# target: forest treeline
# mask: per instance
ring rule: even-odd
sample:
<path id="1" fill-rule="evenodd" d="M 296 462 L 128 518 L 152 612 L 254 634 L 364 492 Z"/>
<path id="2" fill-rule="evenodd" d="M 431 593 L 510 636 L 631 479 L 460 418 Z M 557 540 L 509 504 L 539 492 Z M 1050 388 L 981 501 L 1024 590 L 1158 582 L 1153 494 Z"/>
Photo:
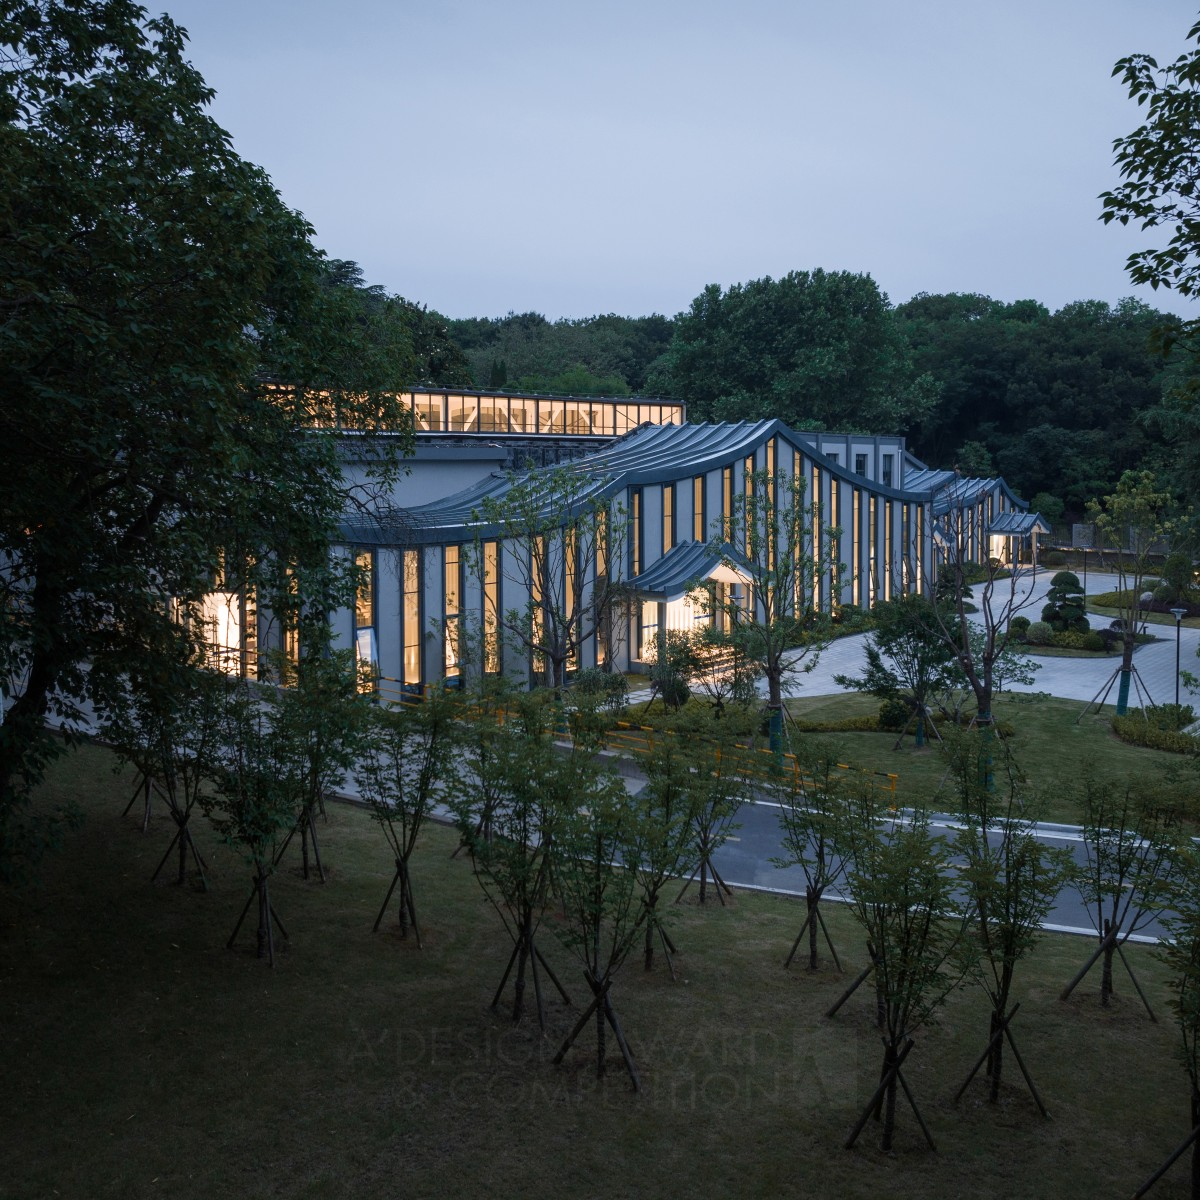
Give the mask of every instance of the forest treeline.
<path id="1" fill-rule="evenodd" d="M 405 301 L 421 383 L 562 394 L 659 395 L 685 400 L 691 420 L 780 418 L 797 428 L 834 428 L 906 435 L 911 450 L 931 465 L 1000 476 L 1054 522 L 1081 513 L 1089 499 L 1110 493 L 1125 469 L 1157 468 L 1182 497 L 1200 491 L 1200 416 L 1195 405 L 1197 360 L 1186 344 L 1171 341 L 1180 319 L 1130 298 L 1115 304 L 1083 299 L 1053 312 L 1034 299 L 1005 303 L 980 294 L 922 294 L 894 307 L 869 275 L 815 270 L 721 287 L 711 284 L 676 317 L 604 315 L 551 321 L 536 313 L 453 320 Z"/>

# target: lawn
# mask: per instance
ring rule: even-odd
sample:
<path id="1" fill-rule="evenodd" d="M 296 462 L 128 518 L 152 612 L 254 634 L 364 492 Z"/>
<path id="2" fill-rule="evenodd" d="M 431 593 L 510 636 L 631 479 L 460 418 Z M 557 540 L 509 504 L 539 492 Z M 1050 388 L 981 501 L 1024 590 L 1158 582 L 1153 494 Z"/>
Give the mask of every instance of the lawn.
<path id="1" fill-rule="evenodd" d="M 997 720 L 1011 723 L 1016 733 L 1009 745 L 1033 787 L 1041 793 L 1047 819 L 1074 823 L 1079 819 L 1070 793 L 1088 769 L 1103 775 L 1151 777 L 1161 771 L 1177 769 L 1189 762 L 1183 756 L 1129 745 L 1116 738 L 1109 722 L 1115 710 L 1111 705 L 1081 716 L 1084 702 L 1052 698 L 1040 694 L 1006 693 L 997 698 L 994 709 Z M 843 749 L 843 760 L 863 769 L 898 775 L 897 792 L 902 802 L 933 797 L 945 781 L 946 768 L 935 741 L 918 750 L 910 733 L 895 751 L 896 732 L 837 732 L 818 734 L 792 732 L 792 739 L 819 736 L 835 740 Z M 879 701 L 854 693 L 790 699 L 786 707 L 794 717 L 815 721 L 830 721 L 878 713 Z"/>
<path id="2" fill-rule="evenodd" d="M 644 1091 L 632 1095 L 614 1046 L 603 1083 L 593 1077 L 594 1044 L 585 1037 L 560 1068 L 550 1062 L 573 1014 L 555 1003 L 547 1036 L 488 1008 L 510 948 L 447 829 L 431 828 L 413 866 L 426 947 L 370 927 L 393 870 L 382 839 L 364 811 L 334 804 L 322 832 L 329 883 L 304 882 L 286 862 L 272 895 L 293 940 L 273 971 L 253 956 L 250 936 L 231 952 L 223 947 L 246 894 L 248 871 L 204 829 L 197 838 L 216 872 L 211 892 L 147 882 L 171 834 L 162 814 L 144 835 L 135 817 L 121 818 L 130 783 L 113 778 L 106 753 L 88 748 L 62 763 L 42 798 L 77 797 L 87 820 L 45 864 L 41 887 L 22 896 L 0 893 L 0 1005 L 4 1197 L 378 1197 L 765 1195 L 808 1197 L 1083 1197 L 1129 1195 L 1187 1132 L 1187 1080 L 1175 1060 L 1162 970 L 1144 946 L 1128 950 L 1164 1023 L 1149 1022 L 1122 976 L 1115 1006 L 1101 1011 L 1093 977 L 1065 1004 L 1056 994 L 1090 950 L 1087 940 L 1049 935 L 1016 988 L 1022 1007 L 1014 1029 L 1054 1118 L 1044 1122 L 1012 1075 L 994 1109 L 978 1084 L 958 1106 L 951 1098 L 980 1049 L 987 1018 L 975 990 L 954 993 L 937 1024 L 921 1034 L 907 1074 L 941 1152 L 929 1153 L 903 1107 L 896 1154 L 880 1155 L 871 1129 L 853 1152 L 842 1144 L 877 1075 L 879 1048 L 868 995 L 858 993 L 832 1021 L 822 1015 L 844 985 L 839 976 L 781 969 L 802 906 L 777 896 L 739 892 L 727 908 L 675 908 L 680 980 L 630 962 L 613 995 L 643 1075 Z M 835 905 L 829 923 L 852 971 L 864 955 L 847 910 Z M 543 949 L 579 1002 L 578 973 L 547 931 Z M 1154 1197 L 1189 1194 L 1179 1165 Z"/>

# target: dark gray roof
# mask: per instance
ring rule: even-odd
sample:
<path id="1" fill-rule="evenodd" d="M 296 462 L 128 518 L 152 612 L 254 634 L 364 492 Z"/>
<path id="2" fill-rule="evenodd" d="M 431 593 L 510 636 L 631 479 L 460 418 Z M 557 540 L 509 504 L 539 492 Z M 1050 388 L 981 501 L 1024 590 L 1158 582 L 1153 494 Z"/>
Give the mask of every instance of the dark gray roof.
<path id="1" fill-rule="evenodd" d="M 997 514 L 989 526 L 988 533 L 999 535 L 1015 535 L 1024 536 L 1034 531 L 1046 534 L 1051 533 L 1051 528 L 1039 513 L 1031 513 L 1012 510 Z"/>
<path id="2" fill-rule="evenodd" d="M 672 599 L 686 594 L 692 585 L 709 577 L 715 569 L 723 565 L 732 565 L 743 577 L 752 578 L 754 573 L 753 567 L 745 557 L 728 544 L 687 541 L 672 548 L 668 553 L 631 581 L 638 593 L 652 599 Z"/>

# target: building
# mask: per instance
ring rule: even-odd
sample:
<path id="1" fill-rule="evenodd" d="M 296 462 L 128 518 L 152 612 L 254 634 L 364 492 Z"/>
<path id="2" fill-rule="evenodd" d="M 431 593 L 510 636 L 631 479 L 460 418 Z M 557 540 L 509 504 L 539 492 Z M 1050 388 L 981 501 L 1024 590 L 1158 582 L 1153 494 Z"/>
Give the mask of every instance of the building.
<path id="1" fill-rule="evenodd" d="M 948 554 L 1010 562 L 1048 528 L 998 479 L 964 479 L 952 471 L 931 470 L 906 451 L 903 438 L 792 430 L 779 421 L 688 425 L 682 405 L 663 401 L 416 391 L 410 394 L 418 433 L 412 473 L 397 487 L 390 510 L 343 521 L 341 553 L 355 556 L 363 581 L 356 607 L 331 615 L 339 639 L 376 667 L 385 689 L 412 692 L 473 670 L 500 671 L 527 679 L 540 663 L 520 639 L 497 639 L 507 613 L 526 613 L 531 621 L 554 619 L 556 607 L 579 626 L 567 666 L 636 670 L 653 656 L 657 630 L 687 627 L 712 617 L 711 607 L 696 602 L 696 583 L 754 605 L 755 567 L 746 528 L 757 488 L 793 488 L 792 523 L 798 559 L 814 563 L 811 580 L 796 580 L 794 604 L 825 609 L 851 604 L 863 607 L 912 591 L 928 591 Z M 575 532 L 565 539 L 553 532 L 586 511 L 604 526 L 585 555 Z M 626 603 L 583 628 L 599 588 L 618 585 Z M 240 639 L 239 630 L 226 620 L 219 643 Z M 516 503 L 534 518 L 515 519 Z M 346 470 L 355 473 L 352 440 Z"/>

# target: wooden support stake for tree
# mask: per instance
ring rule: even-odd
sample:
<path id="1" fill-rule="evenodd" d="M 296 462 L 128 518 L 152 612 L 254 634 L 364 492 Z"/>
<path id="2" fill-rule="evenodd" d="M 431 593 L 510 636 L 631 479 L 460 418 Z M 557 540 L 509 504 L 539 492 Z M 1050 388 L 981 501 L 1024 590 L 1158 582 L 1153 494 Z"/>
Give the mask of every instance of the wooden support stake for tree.
<path id="1" fill-rule="evenodd" d="M 1137 978 L 1124 954 L 1122 943 L 1118 942 L 1115 948 L 1135 988 L 1153 1023 L 1157 1023 L 1157 1018 L 1144 993 Z"/>
<path id="2" fill-rule="evenodd" d="M 416 914 L 411 885 L 411 878 L 407 868 L 407 864 L 401 856 L 395 856 L 395 874 L 371 931 L 377 932 L 397 886 L 401 888 L 399 921 L 402 935 L 407 935 L 407 924 L 412 925 L 418 949 L 423 948 Z"/>
<path id="3" fill-rule="evenodd" d="M 867 1123 L 878 1109 L 883 1097 L 894 1078 L 899 1076 L 901 1066 L 915 1044 L 912 1039 L 907 1039 L 890 1068 L 883 1073 L 879 1084 L 861 1114 L 844 1145 L 844 1149 L 851 1149 Z"/>
<path id="4" fill-rule="evenodd" d="M 1134 1195 L 1133 1200 L 1141 1200 L 1200 1136 L 1200 1125 L 1197 1125 L 1156 1172 L 1143 1184 Z"/>
<path id="5" fill-rule="evenodd" d="M 1086 976 L 1105 951 L 1111 941 L 1115 940 L 1116 934 L 1116 928 L 1110 928 L 1106 934 L 1101 937 L 1100 944 L 1084 965 L 1072 979 L 1060 994 L 1059 1001 L 1066 1001 L 1078 985 Z"/>
<path id="6" fill-rule="evenodd" d="M 876 965 L 872 962 L 863 969 L 832 1007 L 825 1014 L 827 1018 L 833 1018 L 844 1004 L 865 981 L 871 975 Z"/>
<path id="7" fill-rule="evenodd" d="M 1018 1002 L 1007 1015 L 997 1020 L 993 1013 L 994 1026 L 992 1034 L 985 1049 L 970 1071 L 966 1079 L 954 1097 L 954 1103 L 959 1101 L 985 1061 L 989 1060 L 1001 1039 L 1007 1040 L 1028 1088 L 1043 1117 L 1049 1119 L 1049 1114 L 1026 1066 L 1018 1048 L 1010 1027 L 1020 1006 Z"/>
<path id="8" fill-rule="evenodd" d="M 611 978 L 600 984 L 585 969 L 584 974 L 589 987 L 593 993 L 593 999 L 570 1032 L 553 1059 L 554 1065 L 561 1065 L 566 1053 L 586 1026 L 590 1018 L 599 1011 L 612 1030 L 621 1052 L 635 1092 L 640 1090 L 640 1079 L 629 1047 L 609 995 L 612 982 Z"/>

